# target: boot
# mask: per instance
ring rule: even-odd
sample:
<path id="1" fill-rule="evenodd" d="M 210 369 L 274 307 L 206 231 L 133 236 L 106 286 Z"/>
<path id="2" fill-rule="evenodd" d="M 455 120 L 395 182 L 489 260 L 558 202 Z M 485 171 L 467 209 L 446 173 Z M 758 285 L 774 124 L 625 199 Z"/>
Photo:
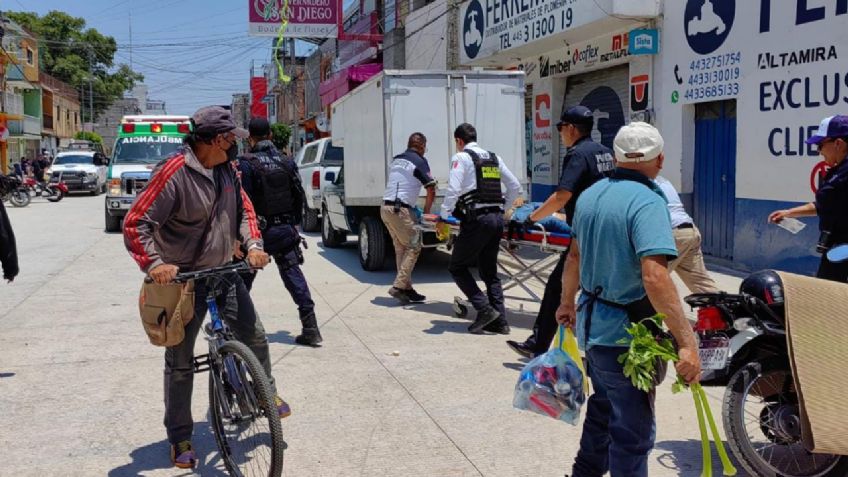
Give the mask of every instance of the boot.
<path id="1" fill-rule="evenodd" d="M 302 333 L 295 337 L 295 343 L 302 345 L 316 347 L 323 341 L 317 322 L 317 319 L 313 311 L 301 317 L 302 329 Z"/>

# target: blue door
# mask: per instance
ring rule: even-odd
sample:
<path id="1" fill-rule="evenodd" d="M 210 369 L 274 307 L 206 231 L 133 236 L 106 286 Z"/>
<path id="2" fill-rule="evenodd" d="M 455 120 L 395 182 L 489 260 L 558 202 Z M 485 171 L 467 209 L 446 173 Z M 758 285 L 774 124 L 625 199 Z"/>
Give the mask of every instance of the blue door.
<path id="1" fill-rule="evenodd" d="M 736 100 L 729 100 L 696 104 L 696 125 L 694 187 L 694 219 L 702 234 L 702 249 L 705 254 L 728 260 L 733 260 L 733 240 L 735 216 L 736 131 Z"/>

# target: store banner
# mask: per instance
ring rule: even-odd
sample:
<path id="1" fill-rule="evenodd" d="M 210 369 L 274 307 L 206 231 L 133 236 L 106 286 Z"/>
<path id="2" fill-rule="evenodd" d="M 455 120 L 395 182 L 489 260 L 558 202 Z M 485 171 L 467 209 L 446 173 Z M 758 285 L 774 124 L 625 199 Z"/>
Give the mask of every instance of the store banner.
<path id="1" fill-rule="evenodd" d="M 268 104 L 263 101 L 267 93 L 268 89 L 267 79 L 264 77 L 253 77 L 250 79 L 251 99 L 251 106 L 250 104 L 251 117 L 257 117 L 268 118 Z"/>
<path id="2" fill-rule="evenodd" d="M 337 24 L 342 14 L 342 7 L 341 0 L 275 0 L 248 0 L 249 19 L 249 27 L 248 32 L 250 36 L 260 36 L 277 37 L 283 18 L 288 20 L 285 31 L 284 37 L 293 38 L 303 37 L 308 38 L 336 38 L 338 34 Z M 288 7 L 284 10 L 284 5 Z"/>

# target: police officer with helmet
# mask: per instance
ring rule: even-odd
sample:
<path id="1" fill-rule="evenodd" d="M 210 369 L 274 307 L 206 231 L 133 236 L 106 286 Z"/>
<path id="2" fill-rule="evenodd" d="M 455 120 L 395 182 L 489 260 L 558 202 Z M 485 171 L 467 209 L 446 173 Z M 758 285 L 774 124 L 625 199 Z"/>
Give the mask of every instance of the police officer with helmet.
<path id="1" fill-rule="evenodd" d="M 815 134 L 808 139 L 805 143 L 816 145 L 820 154 L 830 168 L 815 195 L 815 201 L 791 209 L 774 211 L 768 218 L 769 222 L 778 223 L 788 217 L 819 216 L 820 237 L 816 249 L 822 256 L 817 274 L 818 278 L 848 283 L 848 263 L 835 263 L 827 260 L 826 253 L 833 246 L 848 243 L 848 159 L 848 115 L 836 115 L 824 119 Z"/>
<path id="2" fill-rule="evenodd" d="M 564 207 L 568 225 L 572 224 L 576 203 L 581 193 L 599 180 L 610 175 L 614 168 L 614 158 L 609 148 L 592 140 L 591 134 L 594 124 L 594 116 L 592 110 L 584 106 L 573 106 L 564 111 L 557 126 L 563 145 L 568 148 L 564 158 L 559 182 L 554 193 L 525 220 L 525 227 L 532 229 L 535 222 L 551 215 Z M 523 342 L 507 340 L 507 345 L 517 353 L 525 357 L 531 358 L 547 351 L 550 346 L 558 328 L 555 316 L 560 300 L 562 289 L 562 276 L 568 252 L 563 252 L 548 280 L 534 325 L 532 334 Z"/>
<path id="3" fill-rule="evenodd" d="M 511 204 L 522 195 L 521 185 L 497 155 L 482 148 L 477 143 L 477 131 L 471 124 L 463 123 L 456 128 L 454 135 L 457 153 L 452 158 L 448 185 L 441 209 L 441 218 L 446 219 L 452 214 L 461 221 L 460 232 L 454 244 L 449 270 L 456 283 L 477 311 L 476 320 L 467 328 L 471 334 L 481 334 L 485 331 L 508 334 L 510 330 L 507 322 L 502 287 L 497 272 L 497 261 L 504 224 L 504 202 Z M 470 271 L 471 267 L 477 267 L 481 278 L 487 289 L 487 294 L 481 291 Z M 506 201 L 501 188 L 502 182 L 506 187 Z"/>
<path id="4" fill-rule="evenodd" d="M 239 169 L 243 186 L 255 208 L 263 238 L 265 249 L 274 259 L 284 284 L 298 307 L 303 332 L 295 338 L 296 343 L 308 346 L 317 346 L 322 340 L 314 310 L 314 305 L 307 282 L 300 266 L 303 262 L 301 244 L 305 245 L 295 226 L 301 222 L 302 216 L 304 193 L 296 165 L 290 157 L 281 154 L 271 141 L 270 125 L 265 118 L 254 118 L 248 123 L 250 151 L 239 158 Z M 244 279 L 246 286 L 250 289 L 255 276 L 249 276 Z"/>

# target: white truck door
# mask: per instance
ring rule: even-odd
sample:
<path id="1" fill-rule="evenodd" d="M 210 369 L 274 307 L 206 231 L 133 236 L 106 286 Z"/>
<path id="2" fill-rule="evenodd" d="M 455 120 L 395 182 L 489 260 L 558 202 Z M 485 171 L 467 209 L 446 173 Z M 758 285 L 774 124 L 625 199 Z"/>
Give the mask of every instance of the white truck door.
<path id="1" fill-rule="evenodd" d="M 384 92 L 386 112 L 386 136 L 389 143 L 387 160 L 406 150 L 409 136 L 415 132 L 423 133 L 427 139 L 427 152 L 425 156 L 428 161 L 432 175 L 439 183 L 439 189 L 443 191 L 447 183 L 451 157 L 453 153 L 453 129 L 450 124 L 446 124 L 448 113 L 447 93 L 448 79 L 446 75 L 425 74 L 420 76 L 409 75 L 386 77 L 386 88 Z M 389 163 L 385 164 L 387 171 Z M 422 198 L 425 192 L 422 188 Z"/>
<path id="2" fill-rule="evenodd" d="M 498 155 L 523 185 L 527 184 L 525 139 L 524 98 L 524 84 L 523 77 L 519 75 L 488 75 L 484 73 L 453 77 L 450 90 L 452 98 L 450 116 L 454 123 L 453 127 L 465 121 L 471 124 L 477 129 L 478 141 L 481 147 Z"/>

